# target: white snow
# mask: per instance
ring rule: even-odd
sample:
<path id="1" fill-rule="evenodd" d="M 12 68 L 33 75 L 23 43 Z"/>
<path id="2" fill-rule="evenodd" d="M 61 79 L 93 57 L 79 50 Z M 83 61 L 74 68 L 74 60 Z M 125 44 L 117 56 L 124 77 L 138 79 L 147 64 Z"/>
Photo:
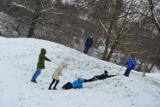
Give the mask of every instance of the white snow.
<path id="1" fill-rule="evenodd" d="M 36 39 L 16 38 L 4 38 L 0 37 L 0 107 L 160 107 L 160 78 L 159 73 L 150 74 L 146 74 L 146 77 L 142 78 L 141 74 L 134 71 L 132 71 L 129 77 L 122 76 L 126 68 L 124 66 L 122 69 L 119 76 L 113 77 L 105 80 L 97 81 L 89 83 L 84 83 L 84 89 L 61 90 L 61 87 L 67 82 L 73 82 L 79 76 L 86 78 L 90 78 L 95 75 L 103 73 L 104 70 L 108 70 L 110 74 L 114 74 L 119 73 L 120 66 L 93 58 L 75 50 L 52 42 L 41 40 Z M 39 54 L 41 48 L 45 48 L 47 51 L 46 56 L 52 60 L 52 62 L 45 62 L 46 67 L 37 79 L 38 84 L 30 82 L 32 76 L 36 69 L 36 66 Z M 52 80 L 51 78 L 54 71 L 60 62 L 65 60 L 70 65 L 63 72 L 63 76 L 60 77 L 60 82 L 57 87 L 58 91 L 52 90 L 48 90 L 49 85 Z"/>

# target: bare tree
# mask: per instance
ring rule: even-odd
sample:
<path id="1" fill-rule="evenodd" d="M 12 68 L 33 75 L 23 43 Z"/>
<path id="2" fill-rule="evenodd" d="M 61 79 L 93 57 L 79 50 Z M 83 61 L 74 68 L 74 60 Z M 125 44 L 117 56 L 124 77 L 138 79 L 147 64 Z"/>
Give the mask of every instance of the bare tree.
<path id="1" fill-rule="evenodd" d="M 105 48 L 104 53 L 102 59 L 105 60 L 109 61 L 112 56 L 113 53 L 115 49 L 120 43 L 123 39 L 127 38 L 134 35 L 134 31 L 135 29 L 140 23 L 142 16 L 143 15 L 129 14 L 134 11 L 133 10 L 137 11 L 139 10 L 142 3 L 138 4 L 133 0 L 126 2 L 124 2 L 120 0 L 115 0 L 114 2 L 112 1 L 109 5 L 108 7 L 101 7 L 102 11 L 107 11 L 106 15 L 105 16 L 103 12 L 102 15 L 99 13 L 96 14 L 101 15 L 99 19 L 102 26 L 103 26 L 105 33 L 106 31 L 105 42 Z"/>
<path id="2" fill-rule="evenodd" d="M 157 16 L 156 15 L 155 5 L 154 5 L 153 0 L 148 0 L 149 3 L 150 11 L 151 12 L 151 16 L 154 23 L 158 31 L 160 33 L 160 22 L 158 20 Z M 160 11 L 160 9 L 157 9 L 157 12 Z M 157 3 L 159 2 L 157 1 Z M 160 5 L 160 4 L 159 4 Z M 157 13 L 158 14 L 158 13 Z M 160 13 L 159 14 L 160 14 Z"/>
<path id="3" fill-rule="evenodd" d="M 36 0 L 36 4 L 35 9 L 33 14 L 31 23 L 27 37 L 33 37 L 34 36 L 34 32 L 36 27 L 37 20 L 39 19 L 40 13 L 41 13 L 40 8 L 42 4 L 41 5 L 41 0 Z"/>
<path id="4" fill-rule="evenodd" d="M 30 25 L 29 30 L 27 36 L 28 37 L 35 37 L 35 30 L 39 22 L 43 20 L 47 20 L 46 19 L 42 19 L 44 18 L 43 15 L 46 14 L 44 15 L 49 14 L 65 14 L 61 12 L 61 13 L 56 11 L 56 13 L 53 8 L 54 5 L 52 1 L 50 0 L 29 0 L 25 1 L 27 0 L 23 1 L 19 0 L 13 0 L 15 1 L 11 2 L 14 7 L 17 7 L 28 11 L 28 13 L 32 14 L 32 18 L 28 17 L 28 18 L 30 21 Z"/>

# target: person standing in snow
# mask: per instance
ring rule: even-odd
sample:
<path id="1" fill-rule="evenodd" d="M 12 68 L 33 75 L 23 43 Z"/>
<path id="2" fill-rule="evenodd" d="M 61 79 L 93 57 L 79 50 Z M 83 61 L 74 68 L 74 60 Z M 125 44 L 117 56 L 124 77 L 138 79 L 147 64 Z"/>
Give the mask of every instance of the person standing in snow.
<path id="1" fill-rule="evenodd" d="M 51 90 L 51 88 L 55 81 L 56 81 L 56 82 L 53 88 L 55 90 L 57 90 L 56 87 L 59 82 L 59 76 L 61 75 L 62 77 L 62 73 L 63 69 L 67 67 L 67 64 L 64 62 L 62 62 L 58 67 L 53 74 L 52 79 L 53 79 L 48 89 Z"/>
<path id="2" fill-rule="evenodd" d="M 108 71 L 105 70 L 103 74 L 94 76 L 93 78 L 89 79 L 85 79 L 84 83 L 85 82 L 90 82 L 98 80 L 102 80 L 108 78 L 116 76 L 117 75 L 108 75 Z"/>
<path id="3" fill-rule="evenodd" d="M 64 85 L 63 85 L 62 89 L 66 90 L 74 88 L 72 89 L 83 89 L 83 84 L 85 80 L 83 77 L 80 77 L 76 80 L 72 82 L 74 83 L 71 83 L 69 82 Z"/>
<path id="4" fill-rule="evenodd" d="M 87 54 L 89 49 L 92 45 L 93 43 L 93 39 L 92 35 L 88 37 L 85 43 L 85 46 L 84 53 Z"/>
<path id="5" fill-rule="evenodd" d="M 136 61 L 134 55 L 129 56 L 131 57 L 123 64 L 127 66 L 127 68 L 124 74 L 124 75 L 128 77 L 130 73 L 130 72 L 133 68 L 134 70 L 136 66 Z"/>
<path id="6" fill-rule="evenodd" d="M 39 55 L 39 59 L 37 65 L 37 69 L 33 75 L 31 81 L 32 82 L 37 83 L 36 80 L 37 78 L 40 74 L 42 69 L 45 69 L 45 59 L 46 61 L 50 61 L 50 62 L 52 61 L 45 56 L 46 52 L 47 51 L 43 48 L 42 47 L 41 52 Z"/>

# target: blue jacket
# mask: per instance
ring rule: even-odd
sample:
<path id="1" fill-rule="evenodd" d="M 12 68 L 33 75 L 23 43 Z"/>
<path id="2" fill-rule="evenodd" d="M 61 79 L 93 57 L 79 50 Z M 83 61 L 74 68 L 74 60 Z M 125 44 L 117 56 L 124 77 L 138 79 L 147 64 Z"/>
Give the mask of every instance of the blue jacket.
<path id="1" fill-rule="evenodd" d="M 83 82 L 78 82 L 80 81 L 76 80 L 72 83 L 72 87 L 75 89 L 78 88 L 83 88 Z"/>
<path id="2" fill-rule="evenodd" d="M 129 58 L 125 63 L 124 65 L 127 65 L 127 68 L 131 69 L 135 69 L 136 65 L 136 61 L 135 58 L 131 59 L 133 58 Z"/>
<path id="3" fill-rule="evenodd" d="M 90 47 L 91 47 L 93 43 L 93 39 L 90 35 L 90 37 L 88 37 L 85 43 L 85 46 L 89 48 Z"/>

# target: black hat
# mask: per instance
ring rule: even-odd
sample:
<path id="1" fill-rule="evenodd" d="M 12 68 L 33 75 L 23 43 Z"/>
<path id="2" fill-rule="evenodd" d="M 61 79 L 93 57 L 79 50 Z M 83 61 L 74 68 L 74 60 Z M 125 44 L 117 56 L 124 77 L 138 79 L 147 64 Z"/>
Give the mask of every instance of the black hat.
<path id="1" fill-rule="evenodd" d="M 134 58 L 134 55 L 131 55 L 132 58 Z"/>
<path id="2" fill-rule="evenodd" d="M 107 74 L 109 72 L 105 70 L 104 73 Z"/>

